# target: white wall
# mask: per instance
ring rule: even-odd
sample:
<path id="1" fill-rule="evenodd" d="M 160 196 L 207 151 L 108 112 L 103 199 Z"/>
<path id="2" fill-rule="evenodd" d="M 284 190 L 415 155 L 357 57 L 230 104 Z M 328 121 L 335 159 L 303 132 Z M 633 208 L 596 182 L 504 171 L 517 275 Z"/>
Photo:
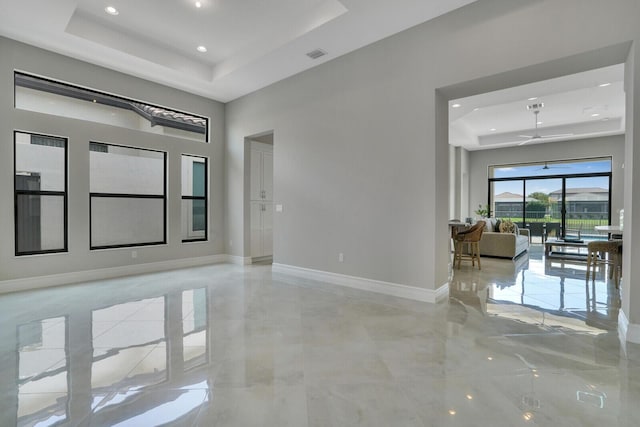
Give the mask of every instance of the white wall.
<path id="1" fill-rule="evenodd" d="M 560 76 L 625 61 L 631 43 L 640 43 L 640 3 L 635 0 L 600 1 L 594 0 L 482 0 L 438 18 L 297 75 L 232 102 L 227 105 L 227 211 L 229 251 L 245 257 L 249 250 L 243 246 L 244 137 L 272 128 L 277 136 L 275 159 L 275 203 L 283 203 L 285 212 L 275 215 L 274 262 L 431 289 L 435 289 L 447 281 L 447 220 L 449 215 L 448 100 Z M 631 67 L 632 79 L 640 75 L 640 67 Z M 601 28 L 605 22 L 607 31 L 583 31 L 587 28 Z M 337 263 L 337 253 L 345 253 L 345 263 Z M 633 144 L 638 137 L 631 135 L 628 142 Z"/>
<path id="2" fill-rule="evenodd" d="M 5 142 L 0 145 L 0 200 L 0 231 L 0 280 L 14 279 L 55 274 L 210 256 L 224 253 L 224 214 L 223 207 L 224 185 L 224 105 L 210 100 L 92 65 L 4 38 L 0 38 L 0 139 Z M 167 186 L 168 190 L 167 223 L 167 245 L 134 248 L 138 258 L 132 258 L 132 249 L 89 250 L 90 141 L 104 142 L 165 151 L 168 157 Z M 13 203 L 7 201 L 13 200 L 13 130 L 67 137 L 69 166 L 68 175 L 69 253 L 15 257 L 14 250 Z M 169 106 L 210 118 L 211 144 L 167 135 L 156 134 L 111 125 L 46 114 L 14 108 L 14 90 L 13 75 L 14 69 L 32 73 L 146 101 L 153 104 Z M 209 241 L 183 245 L 181 235 L 181 154 L 199 155 L 210 158 L 210 206 L 209 213 L 210 235 Z M 159 214 L 154 208 L 150 215 Z"/>
<path id="3" fill-rule="evenodd" d="M 618 222 L 619 212 L 624 206 L 624 172 L 623 165 L 624 161 L 625 139 L 623 135 L 551 143 L 538 144 L 498 149 L 473 151 L 469 152 L 470 174 L 470 204 L 465 214 L 471 217 L 477 216 L 473 212 L 478 206 L 487 204 L 488 184 L 487 170 L 488 166 L 519 163 L 540 162 L 555 160 L 588 158 L 612 156 L 612 204 L 611 208 L 613 225 Z"/>

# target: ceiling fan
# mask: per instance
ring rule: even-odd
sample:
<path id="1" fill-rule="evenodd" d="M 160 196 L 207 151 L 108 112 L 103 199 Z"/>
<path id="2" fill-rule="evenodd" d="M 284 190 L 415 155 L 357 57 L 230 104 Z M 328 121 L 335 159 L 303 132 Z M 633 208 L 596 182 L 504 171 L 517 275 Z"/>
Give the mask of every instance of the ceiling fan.
<path id="1" fill-rule="evenodd" d="M 545 161 L 543 167 L 536 169 L 537 170 L 541 170 L 558 169 L 562 169 L 571 168 L 568 166 L 549 166 L 547 161 Z"/>
<path id="2" fill-rule="evenodd" d="M 539 103 L 528 105 L 526 108 L 534 113 L 534 118 L 535 126 L 533 135 L 518 135 L 519 137 L 528 138 L 517 145 L 523 145 L 533 141 L 538 141 L 536 140 L 555 138 L 568 136 L 572 136 L 572 133 L 564 134 L 560 134 L 540 135 L 538 132 L 538 117 L 540 110 L 544 107 L 544 103 L 540 102 Z"/>

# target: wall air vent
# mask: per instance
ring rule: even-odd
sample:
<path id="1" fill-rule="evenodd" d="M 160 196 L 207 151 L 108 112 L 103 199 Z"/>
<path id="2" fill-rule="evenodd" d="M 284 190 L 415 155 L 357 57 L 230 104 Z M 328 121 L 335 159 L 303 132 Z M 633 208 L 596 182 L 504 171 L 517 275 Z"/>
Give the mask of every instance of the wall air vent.
<path id="1" fill-rule="evenodd" d="M 310 58 L 315 60 L 327 54 L 327 52 L 321 49 L 316 49 L 312 51 L 307 53 L 306 55 Z"/>

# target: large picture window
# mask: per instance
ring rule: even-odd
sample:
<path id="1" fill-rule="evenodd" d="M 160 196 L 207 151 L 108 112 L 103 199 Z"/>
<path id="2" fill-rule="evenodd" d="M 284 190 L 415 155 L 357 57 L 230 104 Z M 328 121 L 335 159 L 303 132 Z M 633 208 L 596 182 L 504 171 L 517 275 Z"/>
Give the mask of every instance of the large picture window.
<path id="1" fill-rule="evenodd" d="M 157 151 L 101 143 L 91 142 L 90 147 L 90 243 L 91 249 L 100 249 L 135 246 L 162 244 L 166 243 L 166 153 Z"/>
<path id="2" fill-rule="evenodd" d="M 202 142 L 208 142 L 209 128 L 209 118 L 124 97 L 24 73 L 14 72 L 15 107 L 19 109 L 95 122 L 157 134 L 190 139 Z"/>
<path id="3" fill-rule="evenodd" d="M 15 255 L 26 255 L 67 251 L 67 140 L 63 138 L 15 131 L 14 135 L 15 147 L 14 183 L 15 229 Z"/>
<path id="4" fill-rule="evenodd" d="M 208 192 L 207 165 L 207 158 L 188 155 L 182 155 L 182 238 L 183 242 L 196 241 L 202 241 L 207 239 L 207 196 Z"/>
<path id="5" fill-rule="evenodd" d="M 593 228 L 598 225 L 609 225 L 611 218 L 611 187 L 612 178 L 611 157 L 586 159 L 546 161 L 548 162 L 493 166 L 489 166 L 489 205 L 492 213 L 496 218 L 509 219 L 521 226 L 529 228 L 531 237 L 543 241 L 548 237 L 598 238 L 598 234 Z"/>

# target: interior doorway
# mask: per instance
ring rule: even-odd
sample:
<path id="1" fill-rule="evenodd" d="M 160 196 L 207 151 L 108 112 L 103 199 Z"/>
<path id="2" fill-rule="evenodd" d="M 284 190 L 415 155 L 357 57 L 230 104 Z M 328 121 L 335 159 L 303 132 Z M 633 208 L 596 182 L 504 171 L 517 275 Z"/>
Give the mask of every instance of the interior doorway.
<path id="1" fill-rule="evenodd" d="M 274 196 L 274 137 L 273 130 L 246 138 L 245 154 L 247 159 L 246 165 L 248 172 L 248 188 L 246 188 L 249 217 L 248 222 L 248 230 L 249 238 L 244 240 L 248 245 L 249 256 L 252 264 L 261 263 L 271 263 L 273 259 L 273 228 Z"/>
<path id="2" fill-rule="evenodd" d="M 628 81 L 629 44 L 622 43 L 603 48 L 491 75 L 440 87 L 436 91 L 436 151 L 438 158 L 444 160 L 448 151 L 449 161 L 436 161 L 436 176 L 449 178 L 449 185 L 436 187 L 436 199 L 449 199 L 448 209 L 437 209 L 436 218 L 439 225 L 452 218 L 472 220 L 479 215 L 473 210 L 478 210 L 488 204 L 487 171 L 469 167 L 465 159 L 476 160 L 484 148 L 509 147 L 513 153 L 523 148 L 523 155 L 517 156 L 519 161 L 536 161 L 550 158 L 543 148 L 554 144 L 538 144 L 542 142 L 551 142 L 569 133 L 578 138 L 579 130 L 569 130 L 548 120 L 557 117 L 550 109 L 562 106 L 562 98 L 557 102 L 548 91 L 551 86 L 542 82 L 592 70 L 596 73 L 601 73 L 600 69 L 622 68 L 622 78 L 611 83 L 597 80 L 595 87 L 606 90 L 623 87 Z M 528 87 L 540 81 L 540 89 L 532 93 L 516 93 L 522 103 L 520 110 L 526 113 L 527 127 L 512 128 L 517 121 L 505 113 L 496 116 L 507 120 L 508 128 L 480 121 L 485 126 L 470 138 L 469 126 L 455 127 L 451 124 L 465 114 L 474 119 L 482 119 L 482 113 L 487 113 L 486 103 L 474 105 L 468 98 L 514 88 Z M 634 138 L 623 128 L 628 112 L 618 114 L 619 118 L 613 119 L 607 114 L 587 109 L 588 117 L 601 128 L 609 126 L 619 126 L 608 130 L 613 134 L 623 135 L 624 142 L 628 146 Z M 446 262 L 448 253 L 437 251 L 434 279 L 438 283 L 447 277 Z M 443 242 L 449 238 L 446 227 L 439 227 L 436 247 L 441 248 L 449 247 Z M 614 188 L 613 212 L 623 209 L 622 193 L 617 190 L 620 186 Z M 541 100 L 544 104 L 544 117 L 533 115 L 535 108 L 528 109 Z M 475 141 L 476 148 L 463 148 L 455 139 Z M 487 165 L 510 160 L 502 157 L 482 160 Z M 630 184 L 626 177 L 619 176 L 616 182 L 624 182 L 624 193 Z M 461 181 L 468 178 L 469 188 L 465 191 Z M 614 172 L 620 174 L 620 165 L 616 163 Z M 504 99 L 504 106 L 515 100 Z M 459 208 L 464 204 L 468 206 L 468 211 Z M 597 156 L 603 153 L 588 153 Z M 564 155 L 559 158 L 570 158 Z"/>

